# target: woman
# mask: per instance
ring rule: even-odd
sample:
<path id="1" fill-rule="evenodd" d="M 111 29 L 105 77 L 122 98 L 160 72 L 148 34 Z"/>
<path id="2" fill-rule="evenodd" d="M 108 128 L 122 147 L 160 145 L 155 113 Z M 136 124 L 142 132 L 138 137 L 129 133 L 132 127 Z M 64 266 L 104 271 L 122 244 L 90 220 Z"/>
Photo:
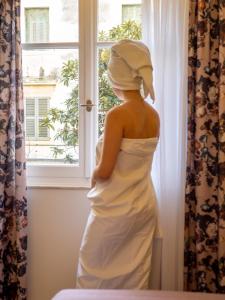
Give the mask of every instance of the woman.
<path id="1" fill-rule="evenodd" d="M 154 91 L 152 85 L 152 67 L 149 50 L 143 43 L 130 40 L 123 40 L 112 46 L 108 70 L 108 76 L 115 94 L 122 101 L 121 105 L 113 108 L 107 114 L 105 122 L 104 135 L 99 141 L 97 147 L 97 164 L 92 176 L 92 189 L 88 194 L 91 204 L 91 209 L 80 250 L 77 277 L 77 288 L 126 289 L 147 289 L 151 267 L 152 244 L 157 225 L 157 219 L 156 198 L 150 175 L 151 166 L 154 152 L 158 141 L 159 131 L 159 118 L 157 113 L 142 97 L 140 90 L 142 86 L 146 98 L 149 94 L 154 101 Z"/>

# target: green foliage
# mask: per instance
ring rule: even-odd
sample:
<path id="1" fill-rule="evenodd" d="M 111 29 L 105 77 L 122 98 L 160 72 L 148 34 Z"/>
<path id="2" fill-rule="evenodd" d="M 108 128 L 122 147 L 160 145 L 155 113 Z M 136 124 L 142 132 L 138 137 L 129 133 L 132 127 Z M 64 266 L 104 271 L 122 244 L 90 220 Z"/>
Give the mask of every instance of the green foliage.
<path id="1" fill-rule="evenodd" d="M 42 122 L 42 126 L 48 127 L 50 129 L 55 130 L 54 140 L 60 142 L 63 146 L 55 146 L 51 148 L 54 158 L 58 158 L 58 157 L 63 155 L 65 162 L 74 163 L 73 155 L 76 145 L 78 145 L 78 134 L 79 112 L 78 93 L 79 89 L 78 84 L 78 70 L 79 62 L 76 60 L 69 60 L 63 64 L 61 72 L 61 76 L 60 80 L 63 84 L 63 85 L 72 87 L 70 95 L 64 102 L 64 109 L 50 108 L 47 115 Z"/>
<path id="2" fill-rule="evenodd" d="M 52 147 L 53 156 L 56 158 L 63 155 L 66 162 L 72 163 L 74 162 L 72 154 L 78 144 L 79 107 L 79 97 L 78 93 L 79 89 L 78 83 L 79 73 L 79 61 L 70 59 L 63 64 L 61 71 L 61 82 L 66 86 L 72 87 L 70 97 L 64 101 L 64 109 L 53 108 L 49 109 L 48 116 L 42 121 L 42 126 L 47 126 L 48 128 L 53 130 L 57 128 L 54 139 L 65 145 L 62 147 L 58 146 Z M 107 65 L 109 58 L 109 49 L 99 49 L 99 100 L 98 107 L 99 135 L 102 134 L 105 115 L 108 110 L 114 106 L 119 104 L 119 101 L 113 92 L 109 84 L 107 76 Z M 141 26 L 134 21 L 129 20 L 120 25 L 114 27 L 107 32 L 101 31 L 99 34 L 99 41 L 116 41 L 128 38 L 128 39 L 139 40 L 141 39 Z"/>
<path id="3" fill-rule="evenodd" d="M 99 35 L 98 40 L 101 41 L 117 41 L 123 39 L 127 39 L 140 40 L 142 35 L 141 34 L 141 25 L 136 22 L 132 20 L 127 20 L 129 21 L 126 21 L 120 25 L 114 27 L 107 32 L 103 31 L 99 32 Z"/>

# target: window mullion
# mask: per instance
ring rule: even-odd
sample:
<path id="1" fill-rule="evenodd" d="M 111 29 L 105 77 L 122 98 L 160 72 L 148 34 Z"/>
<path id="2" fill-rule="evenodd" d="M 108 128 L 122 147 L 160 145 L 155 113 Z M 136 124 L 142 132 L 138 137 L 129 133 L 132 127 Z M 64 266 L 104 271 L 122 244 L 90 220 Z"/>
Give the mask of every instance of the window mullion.
<path id="1" fill-rule="evenodd" d="M 97 69 L 96 63 L 97 59 L 96 50 L 96 43 L 97 21 L 97 0 L 80 0 L 80 4 L 81 8 L 80 13 L 80 24 L 82 33 L 84 34 L 83 39 L 83 45 L 81 39 L 80 42 L 80 54 L 81 64 L 83 60 L 84 69 L 83 70 L 85 76 L 84 97 L 80 99 L 81 104 L 86 104 L 86 100 L 91 100 L 93 104 L 97 105 Z M 84 155 L 85 177 L 89 177 L 94 164 L 94 152 L 96 141 L 96 135 L 97 113 L 97 109 L 95 105 L 91 112 L 87 112 L 85 107 L 81 107 L 81 113 L 84 117 L 84 124 L 85 128 L 84 137 Z M 82 37 L 80 36 L 80 40 Z"/>
<path id="2" fill-rule="evenodd" d="M 35 50 L 60 49 L 76 49 L 79 47 L 79 43 L 77 42 L 60 42 L 54 43 L 48 42 L 50 43 L 22 43 L 22 46 L 23 50 Z"/>
<path id="3" fill-rule="evenodd" d="M 35 139 L 37 140 L 39 139 L 39 135 L 38 120 L 38 104 L 39 100 L 36 96 L 34 99 L 35 107 Z"/>

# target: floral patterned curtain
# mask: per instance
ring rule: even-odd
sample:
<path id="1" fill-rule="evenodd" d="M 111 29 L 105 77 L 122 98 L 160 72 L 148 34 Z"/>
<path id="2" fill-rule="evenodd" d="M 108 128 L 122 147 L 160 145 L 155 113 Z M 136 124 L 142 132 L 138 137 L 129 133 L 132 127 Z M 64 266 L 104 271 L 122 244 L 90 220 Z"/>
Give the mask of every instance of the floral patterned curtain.
<path id="1" fill-rule="evenodd" d="M 26 265 L 27 233 L 26 234 L 27 220 L 27 208 L 25 178 L 24 136 L 23 131 L 23 124 L 24 120 L 21 65 L 20 23 L 20 0 L 1 0 L 0 3 L 0 299 L 8 300 L 17 299 L 26 299 L 26 289 L 25 285 Z"/>
<path id="2" fill-rule="evenodd" d="M 188 133 L 187 176 L 185 226 L 185 289 L 193 291 L 225 293 L 225 0 L 190 0 L 189 48 L 189 90 Z"/>

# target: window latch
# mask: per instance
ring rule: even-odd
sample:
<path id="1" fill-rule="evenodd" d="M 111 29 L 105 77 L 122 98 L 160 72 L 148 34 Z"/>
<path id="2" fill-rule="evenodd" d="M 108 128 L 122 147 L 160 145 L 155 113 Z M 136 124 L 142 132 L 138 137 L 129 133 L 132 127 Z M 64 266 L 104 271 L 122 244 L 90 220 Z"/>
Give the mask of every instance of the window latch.
<path id="1" fill-rule="evenodd" d="M 86 111 L 89 112 L 93 111 L 92 110 L 92 107 L 96 105 L 95 104 L 94 105 L 90 99 L 89 98 L 86 102 L 86 104 L 80 104 L 81 107 L 86 107 Z"/>

